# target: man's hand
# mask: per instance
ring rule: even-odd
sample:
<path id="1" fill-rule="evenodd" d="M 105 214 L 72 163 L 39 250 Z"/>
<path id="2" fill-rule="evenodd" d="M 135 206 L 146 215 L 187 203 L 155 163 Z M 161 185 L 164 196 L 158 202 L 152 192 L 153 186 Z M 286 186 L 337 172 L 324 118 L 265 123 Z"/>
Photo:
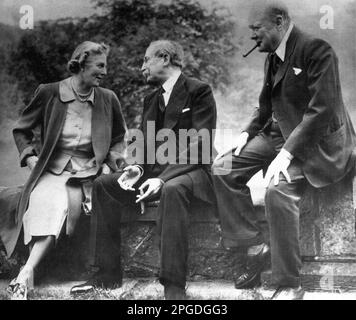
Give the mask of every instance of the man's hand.
<path id="1" fill-rule="evenodd" d="M 102 174 L 105 175 L 110 174 L 111 170 L 109 166 L 105 163 L 103 163 L 102 166 Z"/>
<path id="2" fill-rule="evenodd" d="M 152 179 L 147 179 L 139 188 L 139 189 L 141 193 L 144 192 L 143 194 L 139 195 L 137 195 L 137 198 L 136 203 L 137 203 L 157 194 L 161 189 L 164 184 L 163 180 L 162 180 L 158 178 L 150 178 Z M 147 187 L 146 191 L 143 190 Z"/>
<path id="3" fill-rule="evenodd" d="M 27 165 L 30 170 L 32 171 L 38 161 L 38 157 L 36 156 L 29 156 L 28 158 L 27 156 L 26 163 Z"/>
<path id="4" fill-rule="evenodd" d="M 275 186 L 279 184 L 279 176 L 281 172 L 285 177 L 288 183 L 291 183 L 291 179 L 289 175 L 287 170 L 290 164 L 293 157 L 289 152 L 284 149 L 282 149 L 276 157 L 271 163 L 268 169 L 264 179 L 265 187 L 267 188 L 272 178 L 274 178 L 274 184 Z"/>
<path id="5" fill-rule="evenodd" d="M 141 175 L 141 170 L 138 166 L 132 165 L 126 167 L 122 170 L 124 171 L 117 181 L 122 189 L 125 190 L 136 191 L 133 187 L 134 184 L 140 179 Z"/>
<path id="6" fill-rule="evenodd" d="M 236 149 L 234 153 L 235 156 L 238 156 L 247 143 L 249 137 L 249 133 L 245 132 L 242 132 L 237 139 Z"/>
<path id="7" fill-rule="evenodd" d="M 250 135 L 246 132 L 242 132 L 237 138 L 236 142 L 236 148 L 234 154 L 236 156 L 238 156 L 246 144 L 248 140 L 249 136 Z M 223 157 L 226 153 L 227 152 L 223 152 L 219 154 L 218 155 L 215 160 L 218 160 Z"/>

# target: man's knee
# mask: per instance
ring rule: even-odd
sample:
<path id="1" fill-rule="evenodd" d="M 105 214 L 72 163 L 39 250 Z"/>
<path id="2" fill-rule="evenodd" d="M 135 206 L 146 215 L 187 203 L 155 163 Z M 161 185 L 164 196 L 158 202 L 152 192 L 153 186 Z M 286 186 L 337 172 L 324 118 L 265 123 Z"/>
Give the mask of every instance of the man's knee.
<path id="1" fill-rule="evenodd" d="M 232 164 L 232 157 L 228 155 L 229 156 L 224 156 L 222 157 L 223 158 L 215 159 L 212 165 L 212 175 L 217 177 L 222 176 L 228 176 L 230 172 L 231 174 Z"/>
<path id="2" fill-rule="evenodd" d="M 273 214 L 279 210 L 275 209 L 280 206 L 286 207 L 286 206 L 290 205 L 291 201 L 294 203 L 298 203 L 300 196 L 296 185 L 290 184 L 286 181 L 282 180 L 279 181 L 278 185 L 274 185 L 273 178 L 266 191 L 265 198 L 265 202 L 267 210 L 271 214 Z"/>
<path id="3" fill-rule="evenodd" d="M 166 182 L 162 188 L 160 200 L 159 213 L 159 225 L 164 229 L 168 227 L 170 233 L 181 232 L 181 227 L 186 225 L 188 217 L 185 213 L 184 207 L 191 204 L 191 199 L 192 189 L 189 183 L 189 176 L 188 179 L 178 178 L 173 179 Z"/>
<path id="4" fill-rule="evenodd" d="M 103 187 L 102 186 L 107 184 L 110 180 L 111 179 L 107 176 L 109 175 L 102 175 L 98 177 L 94 180 L 93 184 L 93 188 L 95 189 Z"/>
<path id="5" fill-rule="evenodd" d="M 116 174 L 109 174 L 107 175 L 102 175 L 96 178 L 93 183 L 93 192 L 96 192 L 105 189 L 117 188 L 118 186 L 117 178 L 118 180 L 119 176 Z"/>
<path id="6" fill-rule="evenodd" d="M 186 192 L 189 187 L 186 181 L 185 181 L 181 179 L 173 179 L 168 181 L 163 185 L 162 190 L 162 195 L 168 196 L 172 195 L 183 194 Z"/>
<path id="7" fill-rule="evenodd" d="M 265 200 L 266 204 L 269 203 L 273 203 L 278 199 L 282 197 L 287 192 L 288 184 L 288 183 L 283 181 L 279 181 L 278 185 L 274 185 L 274 183 L 273 179 L 272 179 L 266 191 L 265 196 Z"/>
<path id="8" fill-rule="evenodd" d="M 212 165 L 212 169 L 214 170 L 218 170 L 224 167 L 224 157 L 221 157 L 223 158 L 215 159 Z"/>

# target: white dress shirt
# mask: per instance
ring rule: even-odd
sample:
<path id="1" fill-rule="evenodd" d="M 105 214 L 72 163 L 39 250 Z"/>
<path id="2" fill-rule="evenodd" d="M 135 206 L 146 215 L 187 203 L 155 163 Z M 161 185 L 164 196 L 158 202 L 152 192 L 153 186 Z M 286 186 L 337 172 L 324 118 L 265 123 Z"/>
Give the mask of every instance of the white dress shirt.
<path id="1" fill-rule="evenodd" d="M 289 38 L 291 32 L 294 26 L 295 25 L 291 22 L 289 27 L 281 42 L 275 52 L 280 59 L 281 59 L 283 63 L 285 59 L 286 48 L 286 45 Z"/>
<path id="2" fill-rule="evenodd" d="M 166 107 L 167 105 L 174 86 L 176 83 L 178 79 L 181 74 L 181 70 L 177 71 L 175 70 L 172 76 L 165 81 L 162 86 L 165 91 L 163 94 L 164 102 Z"/>

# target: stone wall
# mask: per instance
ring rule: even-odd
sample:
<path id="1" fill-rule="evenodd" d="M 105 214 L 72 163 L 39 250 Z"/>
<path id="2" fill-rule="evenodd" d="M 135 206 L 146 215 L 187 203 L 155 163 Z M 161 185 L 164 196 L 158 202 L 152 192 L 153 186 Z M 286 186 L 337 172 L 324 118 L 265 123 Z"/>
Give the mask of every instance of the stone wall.
<path id="1" fill-rule="evenodd" d="M 330 187 L 318 190 L 308 187 L 301 204 L 301 245 L 302 253 L 306 260 L 320 261 L 354 259 L 356 253 L 355 232 L 355 215 L 352 197 L 353 193 L 352 177 L 347 177 L 341 182 Z M 189 279 L 232 279 L 240 272 L 243 261 L 241 252 L 235 251 L 227 251 L 222 248 L 216 208 L 198 205 L 194 210 L 189 232 L 190 253 L 189 258 Z M 152 207 L 147 206 L 144 216 L 137 212 L 126 212 L 123 218 L 122 230 L 123 260 L 127 277 L 149 277 L 158 275 L 159 265 L 159 255 L 154 221 L 156 211 L 154 203 Z M 72 239 L 63 238 L 56 249 L 47 260 L 41 270 L 42 275 L 52 274 L 60 278 L 78 279 L 84 270 L 84 266 L 88 267 L 89 225 L 89 217 L 83 216 L 79 224 L 80 228 Z M 18 250 L 13 259 L 6 259 L 2 251 L 0 258 L 0 265 L 4 276 L 11 270 L 17 270 L 19 265 L 24 261 L 25 254 L 20 242 Z M 259 191 L 259 196 L 253 195 L 254 202 L 260 204 L 257 208 L 266 239 L 268 239 L 268 229 L 264 220 L 263 193 Z M 141 221 L 127 223 L 127 217 L 134 217 Z M 254 193 L 254 185 L 251 189 Z"/>

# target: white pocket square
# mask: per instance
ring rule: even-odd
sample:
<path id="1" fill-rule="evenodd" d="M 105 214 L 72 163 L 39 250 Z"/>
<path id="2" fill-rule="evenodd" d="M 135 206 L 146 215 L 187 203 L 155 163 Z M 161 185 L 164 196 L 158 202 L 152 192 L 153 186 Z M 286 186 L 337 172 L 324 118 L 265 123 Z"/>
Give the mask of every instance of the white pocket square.
<path id="1" fill-rule="evenodd" d="M 295 75 L 299 75 L 302 71 L 302 69 L 293 67 L 293 68 Z"/>
<path id="2" fill-rule="evenodd" d="M 186 108 L 182 110 L 182 113 L 184 113 L 190 110 L 190 108 Z"/>

